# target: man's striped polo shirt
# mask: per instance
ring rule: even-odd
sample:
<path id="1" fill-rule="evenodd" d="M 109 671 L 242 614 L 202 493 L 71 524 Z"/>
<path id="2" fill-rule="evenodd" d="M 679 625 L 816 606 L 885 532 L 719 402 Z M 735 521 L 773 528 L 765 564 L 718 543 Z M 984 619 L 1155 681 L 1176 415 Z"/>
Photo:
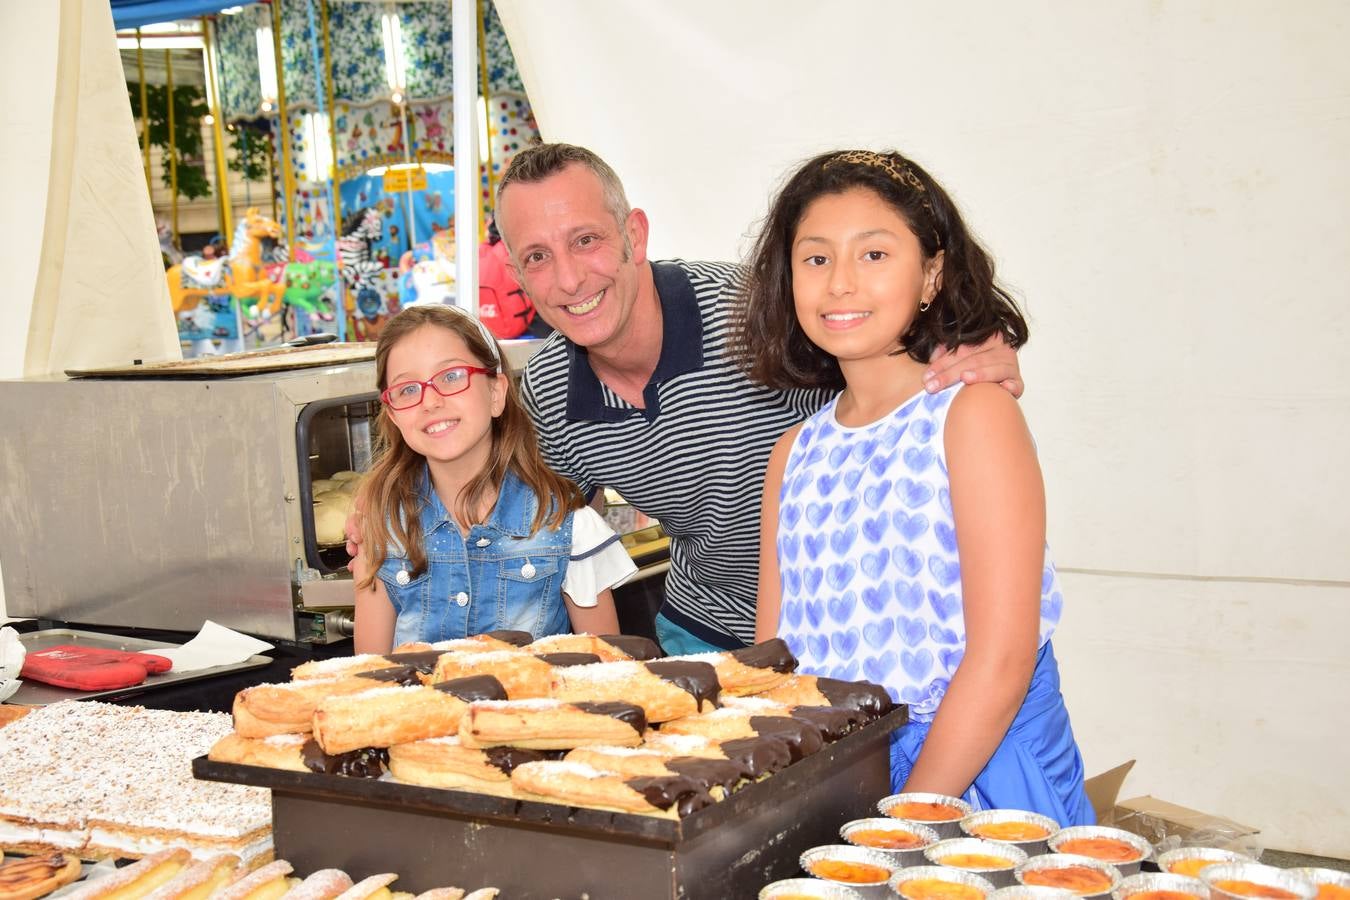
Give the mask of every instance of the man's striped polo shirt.
<path id="1" fill-rule="evenodd" d="M 651 264 L 664 319 L 661 357 L 644 393 L 645 410 L 630 405 L 597 379 L 584 350 L 556 333 L 530 361 L 522 379 L 524 401 L 539 432 L 544 458 L 556 471 L 574 480 L 588 496 L 598 487 L 611 487 L 639 511 L 660 520 L 671 541 L 671 563 L 662 613 L 675 624 L 706 642 L 731 649 L 753 640 L 757 577 L 760 499 L 768 458 L 777 437 L 824 405 L 828 391 L 775 391 L 750 383 L 728 355 L 728 321 L 744 276 L 741 267 L 725 263 L 692 263 L 678 260 Z"/>

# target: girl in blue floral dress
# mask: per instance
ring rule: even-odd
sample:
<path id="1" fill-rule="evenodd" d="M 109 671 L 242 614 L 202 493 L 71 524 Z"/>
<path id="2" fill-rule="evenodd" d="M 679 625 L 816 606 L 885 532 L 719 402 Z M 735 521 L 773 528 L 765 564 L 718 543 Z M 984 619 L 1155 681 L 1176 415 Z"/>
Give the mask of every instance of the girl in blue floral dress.
<path id="1" fill-rule="evenodd" d="M 753 255 L 746 295 L 743 351 L 752 379 L 779 388 L 834 388 L 842 391 L 827 407 L 782 437 L 770 458 L 764 495 L 757 639 L 783 636 L 809 673 L 877 682 L 910 707 L 911 721 L 892 740 L 892 778 L 895 789 L 962 796 L 976 808 L 1017 808 L 1046 814 L 1065 826 L 1095 821 L 1083 788 L 1083 767 L 1062 699 L 1051 641 L 1064 601 L 1045 543 L 1045 495 L 1034 448 L 1016 400 L 997 384 L 969 384 L 928 395 L 923 380 L 934 348 L 977 343 L 998 332 L 1015 348 L 1026 341 L 1028 327 L 1010 297 L 994 280 L 992 261 L 967 231 L 948 195 L 924 170 L 899 154 L 847 151 L 825 154 L 803 164 L 777 196 Z"/>

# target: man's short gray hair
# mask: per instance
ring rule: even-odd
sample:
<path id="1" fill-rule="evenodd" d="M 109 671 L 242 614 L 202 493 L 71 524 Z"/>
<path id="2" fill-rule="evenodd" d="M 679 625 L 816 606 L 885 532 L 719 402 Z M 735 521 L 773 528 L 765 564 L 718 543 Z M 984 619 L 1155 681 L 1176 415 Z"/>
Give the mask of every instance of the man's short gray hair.
<path id="1" fill-rule="evenodd" d="M 497 184 L 496 199 L 499 208 L 504 190 L 513 183 L 537 183 L 557 174 L 571 164 L 581 164 L 597 176 L 602 186 L 605 204 L 627 242 L 625 224 L 631 210 L 621 181 L 612 168 L 598 155 L 586 148 L 565 143 L 545 143 L 524 149 L 514 157 Z"/>

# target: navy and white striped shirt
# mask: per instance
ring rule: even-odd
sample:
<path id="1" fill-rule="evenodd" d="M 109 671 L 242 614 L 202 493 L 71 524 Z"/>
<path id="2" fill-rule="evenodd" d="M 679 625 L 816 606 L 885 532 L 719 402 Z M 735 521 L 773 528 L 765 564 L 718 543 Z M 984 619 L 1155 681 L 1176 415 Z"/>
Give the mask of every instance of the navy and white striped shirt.
<path id="1" fill-rule="evenodd" d="M 675 624 L 714 645 L 730 648 L 753 642 L 758 560 L 759 513 L 764 474 L 772 447 L 781 434 L 819 409 L 831 395 L 828 391 L 773 390 L 751 384 L 728 355 L 728 321 L 744 276 L 741 267 L 725 263 L 692 263 L 678 260 L 651 265 L 664 318 L 661 358 L 644 392 L 645 410 L 630 405 L 596 378 L 584 350 L 555 333 L 528 364 L 522 379 L 522 396 L 539 432 L 544 459 L 559 473 L 573 479 L 588 496 L 596 487 L 611 487 L 643 514 L 659 519 L 671 540 L 671 563 L 662 613 Z"/>

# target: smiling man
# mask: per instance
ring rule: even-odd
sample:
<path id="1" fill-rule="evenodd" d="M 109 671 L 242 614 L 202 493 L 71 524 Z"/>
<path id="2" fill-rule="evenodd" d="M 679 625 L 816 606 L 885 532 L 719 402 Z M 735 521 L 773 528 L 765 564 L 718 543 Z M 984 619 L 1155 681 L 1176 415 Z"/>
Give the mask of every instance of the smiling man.
<path id="1" fill-rule="evenodd" d="M 537 428 L 545 461 L 588 494 L 608 485 L 638 510 L 661 521 L 672 542 L 665 601 L 655 623 L 658 638 L 668 654 L 735 648 L 753 642 L 757 582 L 760 492 L 770 451 L 781 434 L 821 407 L 829 395 L 823 391 L 773 390 L 750 383 L 731 356 L 728 331 L 744 275 L 740 267 L 729 263 L 654 262 L 647 259 L 648 220 L 644 211 L 630 207 L 618 176 L 601 158 L 585 148 L 555 142 L 518 153 L 498 184 L 497 223 L 524 288 L 540 316 L 557 331 L 525 368 L 522 395 Z M 1017 395 L 1022 389 L 1015 354 L 1000 342 L 937 356 L 925 382 L 930 391 L 959 381 L 1000 381 Z"/>

